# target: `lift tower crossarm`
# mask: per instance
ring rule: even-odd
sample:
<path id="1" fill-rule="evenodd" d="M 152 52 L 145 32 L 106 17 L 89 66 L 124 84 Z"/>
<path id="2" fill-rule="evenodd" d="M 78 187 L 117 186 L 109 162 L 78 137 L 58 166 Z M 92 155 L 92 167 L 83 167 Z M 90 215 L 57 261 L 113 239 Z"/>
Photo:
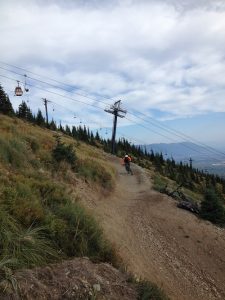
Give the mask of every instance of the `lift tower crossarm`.
<path id="1" fill-rule="evenodd" d="M 121 100 L 117 100 L 113 105 L 111 105 L 109 109 L 105 109 L 106 112 L 114 115 L 113 127 L 112 134 L 112 146 L 111 150 L 112 154 L 115 154 L 115 139 L 116 135 L 117 119 L 118 117 L 123 118 L 125 117 L 126 111 L 127 110 L 122 109 L 121 106 Z"/>

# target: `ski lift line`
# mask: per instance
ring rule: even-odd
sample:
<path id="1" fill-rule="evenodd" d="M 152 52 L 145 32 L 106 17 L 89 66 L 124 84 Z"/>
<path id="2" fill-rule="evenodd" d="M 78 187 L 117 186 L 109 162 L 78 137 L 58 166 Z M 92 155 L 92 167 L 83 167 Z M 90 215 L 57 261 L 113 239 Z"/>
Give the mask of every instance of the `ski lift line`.
<path id="1" fill-rule="evenodd" d="M 117 131 L 120 135 L 127 138 L 142 144 L 145 145 L 146 145 L 146 142 L 132 137 L 125 134 L 120 131 Z"/>
<path id="2" fill-rule="evenodd" d="M 189 139 L 195 140 L 191 138 L 190 139 L 184 138 L 180 133 L 179 135 L 171 131 L 168 131 L 170 130 L 159 125 L 157 125 L 151 122 L 139 117 L 134 114 L 130 113 L 131 114 L 135 116 L 135 117 L 140 119 L 148 123 L 153 125 L 154 126 L 164 130 L 165 131 L 178 137 L 184 139 L 184 141 L 191 142 L 195 145 L 200 146 L 205 150 L 211 153 L 212 154 L 218 154 L 216 155 L 220 154 L 225 155 L 225 153 L 224 153 L 209 146 L 207 146 L 200 142 L 198 142 L 198 144 L 193 142 Z"/>
<path id="3" fill-rule="evenodd" d="M 70 112 L 74 115 L 73 118 L 79 118 L 75 113 L 77 112 L 73 111 L 65 106 L 61 105 L 62 104 L 56 103 L 57 102 L 51 100 L 51 102 L 55 104 L 56 105 L 60 106 Z M 93 120 L 89 119 L 85 119 L 86 123 L 88 122 L 90 124 L 97 124 L 99 127 L 99 122 L 97 122 Z M 102 127 L 105 128 L 105 127 L 106 126 Z M 82 123 L 84 123 L 83 121 Z"/>
<path id="4" fill-rule="evenodd" d="M 158 132 L 153 130 L 148 127 L 144 126 L 144 125 L 137 122 L 133 120 L 129 119 L 126 117 L 125 118 L 134 123 L 148 130 L 153 132 L 166 138 L 170 140 L 172 139 L 170 138 L 165 135 L 161 134 Z M 199 153 L 199 154 L 203 154 L 197 150 L 186 145 L 186 146 L 182 144 L 182 146 L 183 146 L 190 149 L 195 151 Z M 178 141 L 172 140 L 176 142 Z"/>
<path id="5" fill-rule="evenodd" d="M 57 95 L 61 97 L 66 98 L 73 101 L 82 103 L 83 104 L 94 107 L 100 110 L 105 110 L 101 108 L 100 107 L 93 104 L 91 104 L 78 100 L 76 100 L 67 96 L 62 95 L 39 87 L 37 87 L 34 85 L 29 84 L 29 86 L 32 86 L 36 88 L 52 94 Z M 162 136 L 171 141 L 172 140 L 176 142 L 178 141 L 172 139 L 167 136 L 162 134 L 147 127 L 139 123 L 134 121 L 135 120 L 131 120 L 126 117 L 124 117 L 128 120 L 142 127 L 159 135 Z M 182 144 L 183 147 L 188 148 L 200 154 L 202 154 L 202 153 L 186 145 L 184 145 Z M 14 81 L 18 81 L 17 80 L 0 74 L 0 76 Z M 220 161 L 220 160 L 213 158 L 215 160 Z"/>
<path id="6" fill-rule="evenodd" d="M 74 86 L 68 84 L 63 82 L 61 82 L 52 78 L 42 75 L 35 73 L 21 67 L 16 66 L 11 64 L 6 63 L 2 61 L 0 61 L 1 64 L 9 66 L 14 68 L 19 69 L 31 74 L 41 77 L 45 78 L 58 83 L 61 84 L 65 85 L 66 86 L 75 88 L 74 87 Z M 107 100 L 114 101 L 114 99 L 102 95 L 101 98 L 103 98 Z M 77 89 L 85 92 L 86 94 L 86 91 L 80 88 L 77 88 Z"/>
<path id="7" fill-rule="evenodd" d="M 184 139 L 187 141 L 193 141 L 199 145 L 211 152 L 213 151 L 215 155 L 216 154 L 220 154 L 225 155 L 225 153 L 210 146 L 204 143 L 200 142 L 196 139 L 189 136 L 177 130 L 170 127 L 166 126 L 162 124 L 158 121 L 151 117 L 143 113 L 136 110 L 134 110 L 138 113 L 152 120 L 152 122 L 149 121 L 138 116 L 131 112 L 128 112 L 133 115 L 134 115 L 138 118 L 157 127 L 157 126 L 164 130 Z M 158 123 L 157 125 L 152 123 L 153 122 Z"/>
<path id="8" fill-rule="evenodd" d="M 72 113 L 74 115 L 73 118 L 77 118 L 80 119 L 79 123 L 83 123 L 85 126 L 85 123 L 91 124 L 95 124 L 99 126 L 99 123 L 93 120 L 89 119 L 88 119 L 83 120 L 84 119 L 82 118 L 81 118 L 75 115 L 75 111 L 73 111 L 62 105 L 51 100 L 50 102 L 55 103 L 53 104 L 58 105 Z M 105 126 L 103 127 L 100 128 L 109 128 Z M 81 121 L 82 119 L 83 121 Z"/>
<path id="9" fill-rule="evenodd" d="M 154 124 L 154 123 L 147 120 L 138 116 L 135 114 L 131 112 L 127 112 L 139 119 L 145 121 L 145 122 L 155 126 L 166 131 L 171 134 L 175 134 L 174 133 L 169 131 L 168 129 L 163 127 L 164 126 Z M 180 137 L 184 138 L 180 135 L 176 135 L 175 133 L 176 136 L 180 138 Z"/>
<path id="10" fill-rule="evenodd" d="M 166 136 L 159 133 L 145 126 L 134 121 L 129 119 L 126 117 L 124 117 L 128 120 L 134 123 L 135 123 L 140 126 L 155 133 L 164 137 L 170 140 L 172 140 Z M 69 97 L 64 96 L 54 92 L 51 92 L 41 88 L 38 88 L 47 92 L 55 94 L 65 98 L 65 97 L 67 98 Z M 203 154 L 195 149 L 191 149 L 193 148 L 186 146 L 188 145 L 182 145 L 183 147 L 188 148 L 200 154 Z M 14 81 L 18 81 L 15 79 L 13 79 L 6 76 L 0 74 L 0 76 Z M 90 105 L 93 106 L 93 105 L 85 103 L 86 102 L 82 102 L 78 100 L 72 99 L 75 101 L 81 102 L 82 103 L 86 105 Z M 36 88 L 34 85 L 28 84 L 31 86 L 33 86 Z M 100 109 L 99 107 L 95 106 L 93 107 L 95 107 L 99 109 Z M 215 160 L 220 161 L 220 160 L 213 158 Z M 58 104 L 54 102 L 55 104 L 60 105 Z"/>
<path id="11" fill-rule="evenodd" d="M 62 105 L 58 103 L 56 103 L 57 102 L 51 100 L 50 102 L 54 103 L 56 105 L 58 105 L 69 111 L 74 114 L 76 112 L 74 111 L 73 111 Z M 16 79 L 11 78 L 4 75 L 1 75 L 0 73 L 0 76 L 6 78 L 10 80 L 17 81 Z M 31 84 L 28 85 L 36 88 L 38 89 L 42 89 Z M 79 100 L 75 100 L 74 98 L 74 102 L 75 101 L 81 102 Z M 48 91 L 48 92 L 52 93 L 56 94 L 53 92 Z M 83 103 L 85 104 L 89 105 L 87 103 Z M 66 97 L 64 96 L 60 95 L 63 97 Z M 98 106 L 97 108 L 99 108 Z"/>
<path id="12" fill-rule="evenodd" d="M 157 125 L 145 119 L 139 117 L 134 114 L 132 115 L 134 115 L 138 118 L 144 121 L 162 129 L 164 129 L 163 130 L 182 138 L 186 141 L 190 142 L 191 141 L 192 143 L 199 146 L 200 145 L 208 151 L 214 154 L 220 154 L 225 155 L 225 153 L 212 147 L 205 144 L 201 142 L 197 141 L 196 139 L 192 138 L 187 135 L 183 134 L 176 130 L 169 128 L 167 128 L 161 124 L 159 125 Z M 150 117 L 154 122 L 158 122 L 157 121 Z M 138 113 L 142 114 L 141 112 Z M 147 115 L 144 116 L 148 117 Z M 195 143 L 192 142 L 195 141 L 195 142 Z M 183 137 L 185 136 L 186 138 Z M 131 112 L 130 114 L 132 114 Z"/>
<path id="13" fill-rule="evenodd" d="M 59 94 L 54 92 L 48 91 L 39 87 L 37 87 L 31 84 L 28 85 L 31 86 L 32 86 L 38 89 L 40 89 L 48 92 L 51 93 L 58 95 L 65 98 L 69 98 L 67 96 L 61 95 Z M 84 102 L 70 98 L 68 99 L 79 102 L 90 106 L 94 106 L 96 108 L 101 109 L 100 107 L 86 103 L 87 102 Z M 75 111 L 73 111 L 62 105 L 51 100 L 51 102 L 64 108 L 65 109 L 66 109 L 72 113 L 73 113 L 74 115 Z M 15 79 L 10 78 L 6 76 L 0 74 L 0 76 L 4 77 L 11 80 L 15 81 Z M 80 123 L 83 123 L 81 120 Z M 96 124 L 98 124 L 97 121 Z M 104 110 L 103 108 L 102 110 Z"/>
<path id="14" fill-rule="evenodd" d="M 207 148 L 207 152 L 208 151 L 214 154 L 220 154 L 225 155 L 225 153 L 205 144 L 206 143 L 199 142 L 195 139 L 176 130 L 168 127 L 163 126 L 162 124 L 158 125 L 154 124 L 151 122 L 136 115 L 131 112 L 128 113 L 135 115 L 136 117 L 161 129 L 168 132 L 168 133 L 173 134 L 188 141 L 194 141 L 205 148 Z M 32 72 L 23 68 L 19 67 L 0 61 L 0 63 L 1 63 L 5 65 L 19 69 L 35 75 L 41 77 L 46 78 L 55 82 L 65 85 L 69 87 L 74 87 L 51 78 Z M 95 101 L 101 102 L 107 105 L 105 102 L 89 97 L 85 95 L 74 92 L 77 94 L 83 97 L 85 97 Z M 22 74 L 18 73 L 17 72 L 0 67 L 0 68 L 10 72 L 12 72 L 18 75 L 22 76 Z M 155 122 L 157 122 L 157 121 L 143 113 L 137 111 L 137 113 L 141 114 L 151 119 Z M 40 82 L 50 85 L 49 83 L 39 80 L 35 78 L 29 77 L 30 79 L 39 81 Z M 102 97 L 107 99 L 109 100 L 113 100 L 110 98 L 102 96 Z M 59 88 L 68 92 L 68 91 L 59 87 L 54 86 L 54 87 Z"/>
<path id="15" fill-rule="evenodd" d="M 71 93 L 71 91 L 69 91 L 60 87 L 49 83 L 42 80 L 41 80 L 31 77 L 26 76 L 32 80 L 37 81 L 44 84 L 48 85 L 54 88 L 60 89 L 67 92 Z M 98 100 L 94 98 L 92 98 L 88 96 L 83 95 L 75 92 L 73 92 L 73 93 L 78 95 L 89 99 L 95 101 L 100 102 L 106 105 L 107 105 L 109 104 L 102 101 Z M 5 71 L 11 72 L 15 74 L 20 76 L 24 76 L 25 75 L 11 70 L 6 69 L 2 67 L 0 67 L 0 69 L 7 70 Z"/>
<path id="16" fill-rule="evenodd" d="M 129 119 L 126 117 L 124 117 L 128 120 L 148 130 L 153 132 L 166 138 L 170 140 L 172 139 L 168 137 L 147 127 L 142 124 L 139 123 L 133 120 Z M 181 144 L 183 147 L 191 150 L 196 152 L 197 153 L 202 155 L 203 153 L 189 146 L 182 144 Z M 204 154 L 206 158 L 207 157 L 217 161 L 221 161 L 219 159 L 209 156 L 209 153 L 208 156 L 205 152 Z"/>
<path id="17" fill-rule="evenodd" d="M 171 141 L 177 142 L 176 140 L 172 139 L 165 135 L 158 132 L 154 130 L 149 128 L 149 127 L 144 126 L 144 125 L 137 122 L 126 117 L 124 118 L 131 122 L 137 124 L 137 125 L 142 127 L 159 135 L 169 140 L 169 141 L 173 140 Z"/>
<path id="18" fill-rule="evenodd" d="M 38 89 L 42 90 L 46 92 L 53 93 L 51 94 L 57 95 L 61 97 L 69 99 L 74 101 L 79 102 L 83 104 L 91 106 L 101 110 L 105 110 L 99 107 L 92 104 L 88 104 L 88 103 L 78 100 L 76 100 L 67 96 L 62 95 L 39 87 L 35 87 L 34 85 L 29 84 L 29 86 L 32 86 Z M 172 139 L 166 136 L 167 135 L 160 134 L 160 133 L 149 128 L 132 120 L 131 120 L 126 117 L 124 117 L 128 120 L 134 123 L 135 123 L 140 126 L 157 134 L 162 136 L 171 141 Z M 186 146 L 185 147 L 195 151 L 196 152 L 201 153 L 194 149 L 193 149 L 190 147 L 184 145 L 182 146 Z M 1 76 L 12 80 L 16 80 L 3 75 L 0 75 Z M 176 142 L 177 141 L 173 140 L 174 141 Z"/>
<path id="19" fill-rule="evenodd" d="M 171 134 L 172 133 L 177 136 L 177 137 L 182 138 L 187 141 L 190 141 L 186 139 L 180 133 L 178 134 L 173 132 L 171 128 L 171 130 L 163 127 L 160 123 L 160 125 L 157 125 L 140 117 L 135 114 L 131 112 L 129 113 L 140 119 L 148 123 L 152 124 L 152 125 L 161 129 L 165 131 L 166 131 Z M 30 79 L 35 80 L 42 83 L 47 84 L 55 88 L 59 88 L 68 92 L 67 90 L 60 88 L 62 87 L 55 86 L 46 82 L 39 80 L 35 78 L 29 77 Z M 210 149 L 209 149 L 211 147 L 207 146 L 206 146 L 208 149 L 206 150 L 214 154 L 216 153 L 214 152 L 219 153 L 225 155 L 225 154 L 212 148 Z M 22 74 L 0 67 L 1 68 L 7 71 L 12 72 L 18 75 L 22 76 Z M 90 99 L 95 101 L 97 99 L 94 99 L 89 97 L 87 98 L 91 98 Z M 77 93 L 78 95 L 83 96 L 83 95 Z M 143 115 L 145 115 L 140 112 L 137 112 Z M 105 104 L 107 103 L 103 102 L 101 102 Z"/>
<path id="20" fill-rule="evenodd" d="M 102 108 L 96 105 L 92 104 L 79 100 L 69 97 L 65 95 L 60 94 L 55 92 L 44 89 L 45 88 L 38 87 L 34 85 L 29 83 L 30 84 L 26 84 L 28 85 L 35 88 L 52 94 L 68 99 L 72 101 L 81 103 L 85 105 L 93 107 L 100 110 L 104 111 L 104 108 Z M 17 80 L 0 74 L 0 76 L 14 81 L 18 81 Z"/>
<path id="21" fill-rule="evenodd" d="M 67 83 L 62 82 L 52 78 L 35 73 L 23 68 L 10 64 L 6 63 L 7 62 L 0 61 L 1 64 L 11 67 L 21 70 L 34 75 L 45 78 L 58 83 L 61 84 L 62 84 L 71 88 L 71 87 L 74 88 L 74 86 L 70 85 Z M 103 96 L 99 96 L 102 98 L 103 98 L 107 100 L 113 101 L 115 100 L 109 97 Z M 85 90 L 80 88 L 75 88 L 77 89 L 86 93 L 86 91 Z"/>
<path id="22" fill-rule="evenodd" d="M 64 91 L 72 93 L 70 92 L 72 91 L 67 91 L 69 90 L 63 88 L 59 86 L 56 86 L 52 84 L 42 80 L 28 76 L 26 74 L 26 76 L 32 80 L 33 80 L 49 85 L 58 89 L 64 90 Z M 73 93 L 78 95 L 82 97 L 84 97 L 88 99 L 102 103 L 106 105 L 108 105 L 110 104 L 105 102 L 92 97 L 79 93 L 73 91 Z M 37 77 L 38 76 L 49 79 L 60 84 L 62 84 L 74 89 L 75 87 L 71 85 L 66 84 L 50 78 L 40 75 L 36 74 Z M 2 69 L 9 72 L 16 74 L 20 76 L 24 76 L 24 74 L 19 73 L 15 71 L 4 68 L 0 66 L 0 69 Z M 29 70 L 21 69 L 29 73 L 33 73 L 32 72 L 28 71 Z M 111 100 L 110 98 L 107 99 Z M 36 75 L 35 74 L 35 73 L 32 74 Z"/>
<path id="23" fill-rule="evenodd" d="M 36 87 L 36 88 L 40 89 L 53 94 L 66 98 L 70 100 L 71 100 L 82 103 L 86 105 L 92 106 L 99 109 L 102 109 L 92 104 L 87 103 L 79 100 L 76 100 L 67 96 L 63 95 L 50 91 L 44 89 L 39 87 Z M 135 123 L 140 126 L 142 126 L 142 127 L 166 138 L 171 141 L 172 140 L 176 142 L 176 140 L 174 140 L 162 134 L 147 127 L 132 120 L 131 120 L 126 117 L 124 117 L 128 120 Z M 195 151 L 198 151 L 196 150 L 191 148 L 191 147 L 185 146 Z M 36 86 L 30 84 L 28 85 L 33 86 L 35 87 Z M 10 77 L 2 76 L 8 78 Z M 12 79 L 11 77 L 10 79 Z"/>

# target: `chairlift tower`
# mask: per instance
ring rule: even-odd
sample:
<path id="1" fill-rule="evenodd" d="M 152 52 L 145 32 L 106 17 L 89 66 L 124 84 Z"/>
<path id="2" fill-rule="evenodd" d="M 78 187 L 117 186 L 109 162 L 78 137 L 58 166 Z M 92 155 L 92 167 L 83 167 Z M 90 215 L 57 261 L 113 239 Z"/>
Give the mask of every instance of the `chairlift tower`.
<path id="1" fill-rule="evenodd" d="M 191 156 L 189 160 L 190 164 L 190 169 L 192 169 L 193 158 L 192 160 Z"/>
<path id="2" fill-rule="evenodd" d="M 46 121 L 48 126 L 48 110 L 47 106 L 48 102 L 52 102 L 46 99 L 47 98 L 42 98 L 42 99 L 44 103 L 46 115 Z"/>
<path id="3" fill-rule="evenodd" d="M 109 109 L 105 109 L 106 112 L 114 115 L 113 125 L 112 136 L 112 141 L 111 153 L 114 154 L 115 154 L 115 139 L 116 135 L 117 119 L 118 117 L 123 118 L 124 118 L 127 111 L 121 108 L 121 100 L 117 100 L 113 105 L 111 105 Z"/>

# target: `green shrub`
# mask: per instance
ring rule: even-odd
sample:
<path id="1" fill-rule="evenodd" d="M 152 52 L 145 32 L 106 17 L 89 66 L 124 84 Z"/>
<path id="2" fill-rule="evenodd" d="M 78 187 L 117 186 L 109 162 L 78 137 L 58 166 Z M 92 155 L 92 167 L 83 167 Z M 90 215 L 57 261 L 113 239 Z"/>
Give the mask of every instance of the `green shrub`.
<path id="1" fill-rule="evenodd" d="M 58 138 L 56 147 L 53 149 L 52 154 L 54 160 L 58 163 L 62 161 L 66 161 L 67 162 L 73 167 L 75 166 L 76 158 L 77 160 L 76 155 L 71 144 L 70 145 L 66 145 L 63 143 L 62 143 Z"/>
<path id="2" fill-rule="evenodd" d="M 201 203 L 201 211 L 200 213 L 201 217 L 212 222 L 213 223 L 221 225 L 224 225 L 225 223 L 225 211 L 224 206 L 221 199 L 220 198 L 213 189 L 207 189 L 205 193 L 205 197 L 203 201 Z"/>
<path id="3" fill-rule="evenodd" d="M 26 140 L 28 143 L 33 152 L 34 153 L 35 153 L 39 150 L 40 146 L 36 138 L 29 136 L 28 137 L 27 135 Z"/>
<path id="4" fill-rule="evenodd" d="M 155 284 L 148 281 L 141 281 L 137 283 L 138 297 L 139 300 L 169 300 L 169 299 L 165 294 L 161 288 L 160 288 Z"/>
<path id="5" fill-rule="evenodd" d="M 155 175 L 153 179 L 153 188 L 157 191 L 162 191 L 168 183 L 168 180 L 165 178 L 159 175 Z"/>

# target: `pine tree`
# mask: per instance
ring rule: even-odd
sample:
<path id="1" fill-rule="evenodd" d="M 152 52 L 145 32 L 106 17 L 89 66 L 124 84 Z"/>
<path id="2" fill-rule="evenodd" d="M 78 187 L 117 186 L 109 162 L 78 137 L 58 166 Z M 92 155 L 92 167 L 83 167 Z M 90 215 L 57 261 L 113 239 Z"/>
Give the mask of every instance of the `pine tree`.
<path id="1" fill-rule="evenodd" d="M 201 203 L 201 214 L 202 218 L 206 219 L 214 223 L 222 225 L 225 224 L 225 211 L 222 202 L 219 197 L 215 192 L 214 190 L 210 189 L 208 189 L 205 194 L 205 198 L 204 199 Z"/>
<path id="2" fill-rule="evenodd" d="M 57 127 L 55 121 L 52 119 L 49 125 L 50 130 L 56 131 L 57 129 Z"/>
<path id="3" fill-rule="evenodd" d="M 65 133 L 70 136 L 72 135 L 71 132 L 70 127 L 67 125 L 66 124 Z"/>
<path id="4" fill-rule="evenodd" d="M 30 110 L 27 105 L 26 102 L 22 101 L 22 102 L 19 106 L 17 114 L 18 117 L 23 119 L 27 119 L 28 115 L 29 112 L 30 114 Z"/>
<path id="5" fill-rule="evenodd" d="M 73 138 L 77 138 L 77 130 L 75 126 L 73 126 L 72 129 L 72 134 Z"/>
<path id="6" fill-rule="evenodd" d="M 46 125 L 45 124 L 45 120 L 40 109 L 39 109 L 36 117 L 36 121 L 35 119 L 37 125 L 42 126 Z"/>
<path id="7" fill-rule="evenodd" d="M 96 140 L 99 141 L 100 141 L 100 137 L 98 132 L 97 130 L 95 137 Z"/>
<path id="8" fill-rule="evenodd" d="M 5 115 L 13 116 L 15 113 L 13 109 L 12 105 L 7 94 L 4 91 L 1 85 L 0 86 L 0 113 L 7 114 Z"/>

